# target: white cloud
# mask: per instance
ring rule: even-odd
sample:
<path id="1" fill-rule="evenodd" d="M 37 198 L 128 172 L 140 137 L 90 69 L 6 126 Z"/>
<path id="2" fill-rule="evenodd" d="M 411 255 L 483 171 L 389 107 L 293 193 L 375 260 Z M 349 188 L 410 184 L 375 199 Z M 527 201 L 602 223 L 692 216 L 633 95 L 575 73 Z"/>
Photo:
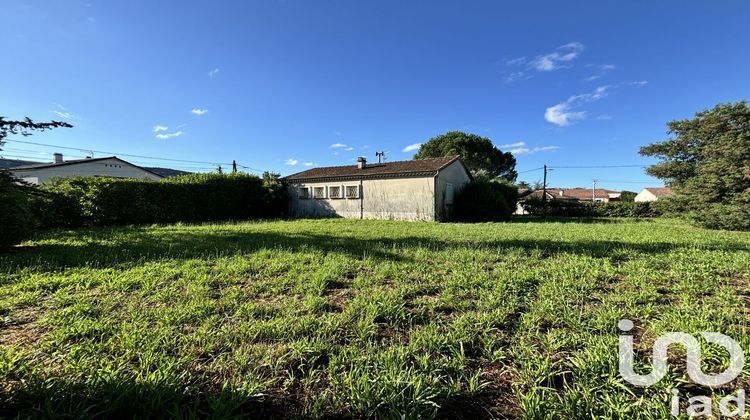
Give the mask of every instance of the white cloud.
<path id="1" fill-rule="evenodd" d="M 50 111 L 59 117 L 65 119 L 71 119 L 80 120 L 81 118 L 75 115 L 70 112 L 63 106 L 59 104 L 58 103 L 56 111 L 54 110 Z"/>
<path id="2" fill-rule="evenodd" d="M 570 62 L 571 62 L 580 55 L 584 48 L 583 44 L 576 42 L 572 42 L 559 47 L 553 52 L 535 57 L 534 59 L 529 62 L 529 67 L 537 70 L 538 71 L 552 71 L 561 68 L 567 68 L 571 66 Z"/>
<path id="3" fill-rule="evenodd" d="M 522 141 L 518 142 L 509 144 L 506 144 L 498 146 L 498 148 L 503 149 L 508 149 L 513 148 L 522 147 L 526 145 L 526 143 Z"/>
<path id="4" fill-rule="evenodd" d="M 513 66 L 518 66 L 523 64 L 527 61 L 525 57 L 519 57 L 515 58 L 509 59 L 505 61 L 506 66 L 512 67 Z"/>
<path id="5" fill-rule="evenodd" d="M 609 72 L 615 70 L 616 68 L 615 64 L 592 65 L 591 64 L 586 67 L 592 67 L 598 69 L 599 73 L 588 77 L 583 80 L 587 81 L 592 81 L 601 78 Z"/>
<path id="6" fill-rule="evenodd" d="M 629 85 L 639 87 L 645 86 L 648 82 L 647 80 L 644 80 L 640 81 L 636 81 L 628 83 Z"/>
<path id="7" fill-rule="evenodd" d="M 573 112 L 569 110 L 570 105 L 566 103 L 562 103 L 546 108 L 544 116 L 545 120 L 553 124 L 560 126 L 568 126 L 572 121 L 584 119 L 586 114 L 584 111 Z"/>
<path id="8" fill-rule="evenodd" d="M 210 71 L 209 72 L 208 74 L 210 78 L 214 78 L 220 71 L 220 69 L 219 68 L 215 68 Z"/>
<path id="9" fill-rule="evenodd" d="M 209 110 L 205 109 L 197 108 L 193 108 L 190 112 L 195 115 L 201 116 L 209 112 L 207 111 Z"/>
<path id="10" fill-rule="evenodd" d="M 315 165 L 314 162 L 304 162 L 303 165 L 307 167 L 310 167 Z"/>
<path id="11" fill-rule="evenodd" d="M 506 150 L 512 154 L 516 155 L 523 154 L 531 154 L 539 152 L 550 151 L 555 150 L 560 148 L 556 146 L 527 147 L 526 143 L 520 140 L 519 142 L 497 146 L 502 150 Z"/>
<path id="12" fill-rule="evenodd" d="M 530 148 L 524 147 L 520 147 L 510 150 L 513 155 L 528 154 L 532 154 L 540 152 L 552 151 L 560 148 L 557 146 L 542 146 L 540 147 L 536 147 Z"/>
<path id="13" fill-rule="evenodd" d="M 157 134 L 155 137 L 159 139 L 167 139 L 182 136 L 183 134 L 183 132 L 182 131 L 178 131 L 173 133 Z"/>
<path id="14" fill-rule="evenodd" d="M 345 144 L 341 143 L 334 143 L 329 146 L 329 148 L 335 149 L 340 148 L 348 148 L 349 146 Z"/>
<path id="15" fill-rule="evenodd" d="M 407 146 L 403 148 L 402 152 L 406 153 L 419 150 L 422 144 L 423 143 L 414 143 L 416 144 L 407 145 Z"/>
<path id="16" fill-rule="evenodd" d="M 506 82 L 511 83 L 520 80 L 524 80 L 530 78 L 531 76 L 527 74 L 528 73 L 523 71 L 519 71 L 517 72 L 513 72 L 506 76 Z"/>
<path id="17" fill-rule="evenodd" d="M 347 147 L 343 150 L 348 151 L 353 151 L 354 149 L 354 147 Z"/>
<path id="18" fill-rule="evenodd" d="M 167 131 L 169 127 L 160 125 L 155 125 L 152 130 L 155 133 L 157 133 L 161 131 Z"/>
<path id="19" fill-rule="evenodd" d="M 607 96 L 608 90 L 614 86 L 606 85 L 596 88 L 593 92 L 576 95 L 570 97 L 564 102 L 548 107 L 545 111 L 544 117 L 546 121 L 559 126 L 566 126 L 577 120 L 583 120 L 586 116 L 586 111 L 573 111 L 585 103 L 597 101 Z"/>
<path id="20" fill-rule="evenodd" d="M 298 160 L 293 158 L 290 158 L 285 161 L 285 165 L 291 166 L 295 166 L 297 165 L 299 161 Z"/>

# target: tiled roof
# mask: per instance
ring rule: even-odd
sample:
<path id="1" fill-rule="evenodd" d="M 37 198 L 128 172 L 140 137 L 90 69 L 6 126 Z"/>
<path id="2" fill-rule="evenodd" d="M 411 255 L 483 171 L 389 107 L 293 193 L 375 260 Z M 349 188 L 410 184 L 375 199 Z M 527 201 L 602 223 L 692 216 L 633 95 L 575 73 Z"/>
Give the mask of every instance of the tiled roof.
<path id="1" fill-rule="evenodd" d="M 547 188 L 547 197 L 553 199 L 587 201 L 591 201 L 592 195 L 592 189 L 588 188 L 572 188 L 568 189 L 552 188 Z M 541 199 L 544 192 L 540 189 L 523 195 L 519 195 L 519 198 L 528 199 Z M 609 193 L 619 193 L 617 191 L 602 189 L 595 189 L 596 198 L 606 199 L 610 198 Z"/>
<path id="2" fill-rule="evenodd" d="M 413 176 L 432 176 L 445 167 L 458 160 L 458 156 L 436 158 L 420 160 L 399 161 L 382 163 L 367 163 L 363 169 L 359 169 L 357 165 L 326 167 L 315 168 L 305 171 L 290 175 L 285 178 L 289 181 L 302 181 L 331 179 L 354 178 L 402 177 Z"/>
<path id="3" fill-rule="evenodd" d="M 548 189 L 549 192 L 555 196 L 559 196 L 562 190 L 562 197 L 567 198 L 579 200 L 591 200 L 592 196 L 592 188 L 571 188 L 569 189 Z M 602 189 L 596 189 L 594 193 L 596 198 L 600 198 L 605 199 L 609 198 L 608 190 Z"/>
<path id="4" fill-rule="evenodd" d="M 13 159 L 4 159 L 0 158 L 0 169 L 8 169 L 17 167 L 25 165 L 38 164 L 39 162 L 21 160 Z"/>
<path id="5" fill-rule="evenodd" d="M 675 195 L 671 188 L 667 187 L 650 187 L 648 188 L 643 188 L 646 190 L 650 192 L 655 196 L 660 198 L 663 197 L 667 197 Z"/>

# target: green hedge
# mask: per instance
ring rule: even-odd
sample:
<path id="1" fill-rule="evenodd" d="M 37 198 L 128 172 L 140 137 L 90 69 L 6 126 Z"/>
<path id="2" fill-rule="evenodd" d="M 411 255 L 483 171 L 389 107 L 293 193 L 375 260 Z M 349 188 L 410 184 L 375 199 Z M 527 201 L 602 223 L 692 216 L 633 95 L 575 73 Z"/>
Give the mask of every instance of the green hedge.
<path id="1" fill-rule="evenodd" d="M 479 180 L 468 184 L 455 195 L 452 220 L 464 222 L 485 222 L 506 221 L 510 219 L 514 211 L 517 198 L 517 189 L 513 184 L 502 181 L 491 181 Z"/>
<path id="2" fill-rule="evenodd" d="M 658 202 L 620 202 L 598 203 L 585 202 L 561 200 L 551 200 L 543 201 L 540 199 L 530 199 L 522 203 L 523 208 L 529 213 L 533 215 L 545 215 L 569 217 L 639 217 L 644 218 L 661 216 L 663 212 L 660 205 L 656 204 Z"/>
<path id="3" fill-rule="evenodd" d="M 5 171 L 0 171 L 0 250 L 7 249 L 31 236 L 35 230 L 37 222 L 32 213 L 32 196 L 33 188 L 19 183 Z"/>
<path id="4" fill-rule="evenodd" d="M 107 178 L 103 177 L 62 179 L 40 186 L 43 196 L 37 202 L 37 212 L 43 225 L 49 227 L 65 227 L 212 221 L 285 217 L 286 205 L 280 206 L 281 202 L 286 203 L 286 191 L 277 178 L 262 179 L 248 174 L 191 174 L 159 181 Z"/>

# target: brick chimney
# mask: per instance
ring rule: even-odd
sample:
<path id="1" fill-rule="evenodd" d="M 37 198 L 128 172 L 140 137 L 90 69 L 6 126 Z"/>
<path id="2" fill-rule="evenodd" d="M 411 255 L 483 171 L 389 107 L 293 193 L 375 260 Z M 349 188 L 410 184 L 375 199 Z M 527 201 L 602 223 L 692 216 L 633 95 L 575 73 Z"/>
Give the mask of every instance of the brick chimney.
<path id="1" fill-rule="evenodd" d="M 357 166 L 360 170 L 365 168 L 366 166 L 366 158 L 362 156 L 357 159 Z"/>
<path id="2" fill-rule="evenodd" d="M 57 164 L 63 163 L 63 157 L 62 153 L 54 153 L 53 155 L 54 163 Z"/>

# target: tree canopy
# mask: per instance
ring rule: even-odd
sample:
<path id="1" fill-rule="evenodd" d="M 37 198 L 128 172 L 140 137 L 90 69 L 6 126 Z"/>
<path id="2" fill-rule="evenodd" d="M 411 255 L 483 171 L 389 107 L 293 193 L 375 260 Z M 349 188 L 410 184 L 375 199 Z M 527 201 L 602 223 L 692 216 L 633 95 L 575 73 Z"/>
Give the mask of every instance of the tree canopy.
<path id="1" fill-rule="evenodd" d="M 662 179 L 676 191 L 678 201 L 701 224 L 707 227 L 750 230 L 750 108 L 745 100 L 734 103 L 720 104 L 711 109 L 699 112 L 691 119 L 670 121 L 667 125 L 672 138 L 642 147 L 640 151 L 641 155 L 657 157 L 662 161 L 646 169 L 648 174 Z"/>
<path id="2" fill-rule="evenodd" d="M 462 161 L 474 176 L 485 176 L 491 179 L 502 178 L 514 182 L 517 176 L 515 169 L 516 161 L 511 153 L 502 151 L 493 145 L 490 139 L 473 134 L 456 131 L 452 131 L 432 138 L 422 145 L 413 158 L 418 159 L 425 159 L 448 156 L 460 156 Z"/>

